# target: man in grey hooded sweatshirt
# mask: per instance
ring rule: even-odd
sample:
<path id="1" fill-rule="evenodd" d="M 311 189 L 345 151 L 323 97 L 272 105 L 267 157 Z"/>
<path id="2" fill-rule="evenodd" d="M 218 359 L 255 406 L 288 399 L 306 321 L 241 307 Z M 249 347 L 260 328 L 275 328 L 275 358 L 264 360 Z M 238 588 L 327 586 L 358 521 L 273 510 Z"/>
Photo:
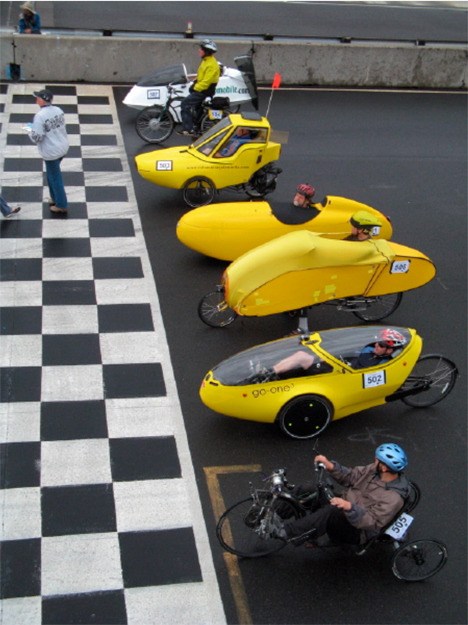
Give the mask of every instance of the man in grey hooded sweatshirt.
<path id="1" fill-rule="evenodd" d="M 40 110 L 34 117 L 29 136 L 33 143 L 37 144 L 40 153 L 45 162 L 47 179 L 50 194 L 49 209 L 55 213 L 67 213 L 68 203 L 60 167 L 62 159 L 68 151 L 69 147 L 64 114 L 60 108 L 52 104 L 53 94 L 48 88 L 33 93 Z"/>
<path id="2" fill-rule="evenodd" d="M 400 446 L 394 443 L 387 443 L 379 446 L 375 451 L 375 458 L 372 464 L 350 468 L 345 467 L 321 454 L 315 457 L 315 463 L 322 463 L 333 478 L 346 489 L 342 495 L 334 497 L 328 502 L 304 517 L 296 520 L 279 522 L 275 533 L 278 537 L 291 541 L 297 546 L 309 539 L 313 540 L 326 533 L 335 541 L 353 544 L 359 544 L 378 534 L 383 527 L 388 524 L 402 507 L 409 492 L 409 483 L 403 472 L 408 463 L 406 454 Z"/>

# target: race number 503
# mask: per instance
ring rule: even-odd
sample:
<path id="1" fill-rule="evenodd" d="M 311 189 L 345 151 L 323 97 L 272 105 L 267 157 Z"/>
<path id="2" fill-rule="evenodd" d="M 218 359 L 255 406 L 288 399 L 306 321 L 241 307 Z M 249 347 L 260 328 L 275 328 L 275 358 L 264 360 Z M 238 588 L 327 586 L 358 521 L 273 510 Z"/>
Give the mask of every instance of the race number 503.
<path id="1" fill-rule="evenodd" d="M 414 517 L 406 513 L 402 513 L 398 518 L 385 532 L 388 535 L 395 539 L 398 539 L 405 535 L 412 522 Z"/>
<path id="2" fill-rule="evenodd" d="M 370 373 L 363 373 L 363 384 L 364 388 L 371 388 L 381 386 L 386 383 L 386 379 L 385 370 L 380 370 L 382 371 L 378 371 Z"/>
<path id="3" fill-rule="evenodd" d="M 156 161 L 156 170 L 159 171 L 171 171 L 172 169 L 172 161 Z"/>
<path id="4" fill-rule="evenodd" d="M 410 268 L 410 260 L 408 259 L 406 260 L 401 260 L 395 261 L 392 263 L 390 273 L 395 274 L 403 274 L 408 272 Z"/>

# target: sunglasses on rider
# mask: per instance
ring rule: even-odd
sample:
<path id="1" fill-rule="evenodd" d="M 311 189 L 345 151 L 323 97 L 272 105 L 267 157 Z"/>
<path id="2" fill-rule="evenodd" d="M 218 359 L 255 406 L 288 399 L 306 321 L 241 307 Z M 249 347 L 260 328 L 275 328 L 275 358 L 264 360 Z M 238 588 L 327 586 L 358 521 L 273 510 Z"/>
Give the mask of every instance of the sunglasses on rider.
<path id="1" fill-rule="evenodd" d="M 383 348 L 392 348 L 392 346 L 387 343 L 388 342 L 382 341 L 378 341 L 378 345 Z"/>

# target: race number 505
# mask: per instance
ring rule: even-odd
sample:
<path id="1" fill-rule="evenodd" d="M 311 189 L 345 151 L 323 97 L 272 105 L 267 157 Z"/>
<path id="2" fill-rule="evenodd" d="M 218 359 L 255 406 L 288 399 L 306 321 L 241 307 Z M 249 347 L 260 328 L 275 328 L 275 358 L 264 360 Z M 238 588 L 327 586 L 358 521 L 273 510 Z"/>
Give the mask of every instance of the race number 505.
<path id="1" fill-rule="evenodd" d="M 370 373 L 363 373 L 363 384 L 364 388 L 371 388 L 380 386 L 385 384 L 386 380 L 385 371 L 381 370 L 382 371 L 378 371 Z"/>

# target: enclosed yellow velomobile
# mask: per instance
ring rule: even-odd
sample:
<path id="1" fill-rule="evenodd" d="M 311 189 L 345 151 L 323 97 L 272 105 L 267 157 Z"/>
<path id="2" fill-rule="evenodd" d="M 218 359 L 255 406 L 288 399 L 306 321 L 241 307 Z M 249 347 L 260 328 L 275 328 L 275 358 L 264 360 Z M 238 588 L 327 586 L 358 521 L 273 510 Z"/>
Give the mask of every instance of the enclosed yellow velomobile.
<path id="1" fill-rule="evenodd" d="M 326 239 L 307 231 L 298 231 L 279 237 L 248 252 L 230 264 L 224 272 L 222 282 L 217 291 L 207 294 L 201 301 L 198 308 L 199 315 L 204 322 L 215 327 L 225 326 L 232 322 L 236 315 L 249 316 L 262 316 L 306 308 L 331 301 L 340 303 L 347 309 L 346 302 L 351 302 L 349 309 L 363 319 L 376 321 L 387 317 L 400 303 L 401 293 L 422 286 L 435 276 L 436 270 L 432 261 L 419 251 L 393 242 L 382 240 L 371 240 L 359 242 Z M 371 307 L 377 302 L 383 309 L 377 308 L 375 313 L 361 313 L 355 304 Z"/>
<path id="2" fill-rule="evenodd" d="M 276 189 L 276 177 L 282 171 L 273 163 L 280 158 L 281 144 L 271 141 L 271 128 L 267 119 L 254 112 L 245 112 L 241 114 L 231 114 L 216 124 L 190 145 L 173 147 L 137 155 L 135 159 L 138 172 L 142 177 L 159 186 L 176 189 L 182 189 L 184 200 L 188 206 L 195 207 L 209 204 L 220 189 L 231 187 L 244 192 L 251 197 L 263 197 Z"/>
<path id="3" fill-rule="evenodd" d="M 351 233 L 350 218 L 354 213 L 363 210 L 377 217 L 382 225 L 373 228 L 372 235 L 375 238 L 391 239 L 393 234 L 390 220 L 377 210 L 367 205 L 351 199 L 335 196 L 326 196 L 323 200 L 305 208 L 289 205 L 270 205 L 267 201 L 231 202 L 200 207 L 186 213 L 177 223 L 177 237 L 186 246 L 205 255 L 223 260 L 232 261 L 248 251 L 282 235 L 300 230 L 308 230 L 327 238 L 344 239 Z"/>
<path id="4" fill-rule="evenodd" d="M 444 356 L 435 354 L 421 355 L 423 341 L 415 329 L 405 327 L 365 325 L 310 333 L 301 337 L 289 337 L 256 346 L 229 357 L 206 374 L 200 386 L 200 398 L 207 407 L 221 414 L 242 419 L 266 423 L 277 423 L 285 434 L 296 439 L 307 439 L 319 435 L 330 423 L 346 416 L 396 400 L 401 400 L 410 406 L 423 408 L 437 403 L 446 397 L 454 387 L 458 374 L 457 366 Z M 379 356 L 373 354 L 382 342 L 396 346 L 391 353 L 378 350 Z"/>

